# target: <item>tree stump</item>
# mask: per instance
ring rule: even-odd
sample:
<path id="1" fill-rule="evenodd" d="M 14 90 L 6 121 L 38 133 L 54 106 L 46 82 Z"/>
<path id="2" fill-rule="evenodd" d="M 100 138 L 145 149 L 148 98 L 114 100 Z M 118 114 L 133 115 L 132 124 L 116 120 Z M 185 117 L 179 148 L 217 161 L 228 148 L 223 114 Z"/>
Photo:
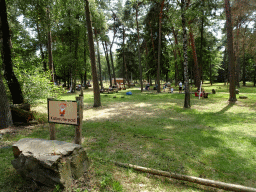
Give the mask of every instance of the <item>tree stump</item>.
<path id="1" fill-rule="evenodd" d="M 212 89 L 212 94 L 216 94 L 216 90 L 214 89 Z"/>

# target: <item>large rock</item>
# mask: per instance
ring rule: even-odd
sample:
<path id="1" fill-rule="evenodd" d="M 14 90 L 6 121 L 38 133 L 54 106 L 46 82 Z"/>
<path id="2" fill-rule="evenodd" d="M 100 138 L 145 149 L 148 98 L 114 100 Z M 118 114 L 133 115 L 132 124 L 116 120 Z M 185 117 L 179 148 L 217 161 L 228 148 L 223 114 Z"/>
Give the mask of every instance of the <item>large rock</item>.
<path id="1" fill-rule="evenodd" d="M 12 162 L 13 166 L 21 176 L 32 179 L 48 186 L 54 186 L 58 184 L 64 187 L 66 187 L 70 185 L 73 179 L 76 179 L 82 176 L 84 172 L 88 169 L 89 165 L 88 158 L 84 149 L 80 145 L 69 143 L 63 141 L 51 140 L 24 138 L 12 145 L 13 153 L 15 158 Z"/>

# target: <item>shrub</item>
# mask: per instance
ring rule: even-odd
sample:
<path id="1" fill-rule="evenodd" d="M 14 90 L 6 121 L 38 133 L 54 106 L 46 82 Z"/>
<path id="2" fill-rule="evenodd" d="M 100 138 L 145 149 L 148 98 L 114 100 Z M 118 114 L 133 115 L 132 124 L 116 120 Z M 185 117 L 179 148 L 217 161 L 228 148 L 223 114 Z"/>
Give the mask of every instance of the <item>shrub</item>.
<path id="1" fill-rule="evenodd" d="M 55 85 L 51 82 L 50 83 L 49 76 L 50 76 L 48 72 L 40 72 L 38 68 L 33 71 L 28 72 L 25 70 L 16 70 L 17 77 L 21 85 L 24 98 L 25 102 L 30 104 L 34 104 L 38 103 L 44 99 L 46 100 L 49 97 L 57 98 L 61 94 L 64 92 L 64 89 Z"/>

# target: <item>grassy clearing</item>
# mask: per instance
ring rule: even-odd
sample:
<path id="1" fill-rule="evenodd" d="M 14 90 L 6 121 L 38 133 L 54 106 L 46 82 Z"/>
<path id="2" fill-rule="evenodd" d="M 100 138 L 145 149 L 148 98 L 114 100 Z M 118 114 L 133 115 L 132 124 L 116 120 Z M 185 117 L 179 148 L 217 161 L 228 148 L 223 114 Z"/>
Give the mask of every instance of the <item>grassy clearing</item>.
<path id="1" fill-rule="evenodd" d="M 240 87 L 240 95 L 246 95 L 249 99 L 239 99 L 235 104 L 231 105 L 227 102 L 229 95 L 224 84 L 204 84 L 205 91 L 210 92 L 213 88 L 217 89 L 217 95 L 210 94 L 208 99 L 199 99 L 191 95 L 191 109 L 183 110 L 184 94 L 157 93 L 153 91 L 142 94 L 138 88 L 128 89 L 134 94 L 130 96 L 125 95 L 126 91 L 101 96 L 102 107 L 93 108 L 93 94 L 91 89 L 85 91 L 84 98 L 85 105 L 83 131 L 83 145 L 86 149 L 91 160 L 91 167 L 84 181 L 76 181 L 69 191 L 85 191 L 89 189 L 93 191 L 222 191 L 190 183 L 164 178 L 136 172 L 132 170 L 116 167 L 107 160 L 112 160 L 167 171 L 248 186 L 256 188 L 256 160 L 256 129 L 255 106 L 256 100 L 255 87 Z M 5 191 L 14 191 L 22 186 L 23 180 L 17 175 L 10 162 L 13 158 L 12 151 L 10 147 L 12 143 L 24 137 L 28 137 L 50 139 L 47 124 L 31 130 L 23 130 L 16 134 L 5 134 L 0 144 L 7 147 L 0 149 L 1 162 L 0 167 L 0 187 Z M 74 128 L 70 126 L 57 125 L 57 139 L 72 142 L 74 137 Z M 75 100 L 75 94 L 66 94 L 60 99 L 67 100 Z M 46 112 L 46 104 L 33 108 L 39 112 Z M 38 118 L 45 122 L 45 115 L 38 113 Z M 14 180 L 17 185 L 13 186 Z"/>

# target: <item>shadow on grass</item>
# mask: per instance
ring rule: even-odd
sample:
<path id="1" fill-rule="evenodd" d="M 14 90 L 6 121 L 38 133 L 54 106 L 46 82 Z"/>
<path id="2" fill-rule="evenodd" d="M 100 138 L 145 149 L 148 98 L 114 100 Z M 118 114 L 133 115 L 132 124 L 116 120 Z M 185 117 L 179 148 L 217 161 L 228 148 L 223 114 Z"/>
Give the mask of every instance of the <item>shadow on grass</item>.
<path id="1" fill-rule="evenodd" d="M 235 105 L 235 103 L 231 103 L 231 101 L 228 105 L 218 112 L 215 114 L 222 114 L 229 110 L 229 109 Z"/>
<path id="2" fill-rule="evenodd" d="M 109 97 L 102 96 L 103 101 L 109 107 L 107 111 L 108 117 L 100 116 L 101 108 L 91 109 L 99 118 L 85 120 L 83 126 L 82 132 L 85 140 L 83 144 L 87 149 L 89 156 L 92 156 L 119 161 L 156 169 L 221 181 L 240 184 L 247 185 L 247 181 L 254 181 L 256 178 L 251 167 L 255 167 L 255 162 L 249 158 L 253 156 L 255 159 L 255 139 L 238 130 L 232 131 L 226 131 L 219 128 L 226 126 L 230 130 L 232 125 L 243 123 L 244 119 L 248 119 L 252 118 L 250 114 L 238 113 L 225 113 L 235 105 L 228 105 L 216 112 L 199 112 L 195 109 L 187 110 L 182 110 L 184 95 L 180 94 L 151 94 L 142 98 L 139 94 L 141 92 L 135 90 L 131 97 L 125 97 L 122 101 L 127 102 L 127 107 L 118 106 L 110 107 L 117 101 Z M 74 136 L 74 126 L 57 126 L 57 140 L 73 141 Z M 47 127 L 32 133 L 27 137 L 32 137 L 49 138 L 49 133 Z M 214 97 L 205 102 L 192 100 L 200 105 L 214 104 L 216 101 Z M 209 191 L 209 189 L 204 189 L 198 185 L 188 184 L 188 186 L 201 191 Z M 250 150 L 245 148 L 248 144 L 244 145 L 244 142 L 252 144 Z M 85 97 L 85 102 L 90 102 L 91 98 Z M 119 92 L 118 96 L 124 95 L 126 92 Z M 256 187 L 255 183 L 250 187 Z M 166 102 L 168 106 L 161 103 Z M 139 103 L 148 105 L 138 105 Z M 238 150 L 236 146 L 242 148 Z M 248 155 L 250 151 L 252 155 Z"/>
<path id="3" fill-rule="evenodd" d="M 255 162 L 250 161 L 250 155 L 241 153 L 247 147 L 241 143 L 241 151 L 235 148 L 236 144 L 235 140 L 240 141 L 239 134 L 243 135 L 246 141 L 250 140 L 254 143 L 253 138 L 249 138 L 243 133 L 229 135 L 229 132 L 222 131 L 219 127 L 242 123 L 244 119 L 250 117 L 250 114 L 236 113 L 225 113 L 235 105 L 229 104 L 217 112 L 209 112 L 195 113 L 195 109 L 187 112 L 181 109 L 180 101 L 172 100 L 173 106 L 166 109 L 155 109 L 151 106 L 151 111 L 146 111 L 136 108 L 136 114 L 126 109 L 118 109 L 114 108 L 108 111 L 110 115 L 106 118 L 102 117 L 99 119 L 89 120 L 84 123 L 85 129 L 83 133 L 86 137 L 86 145 L 90 153 L 103 158 L 111 159 L 125 163 L 129 163 L 152 168 L 211 179 L 246 185 L 248 179 L 252 181 L 256 179 L 250 168 L 255 166 Z M 174 97 L 180 98 L 180 96 L 175 95 Z M 156 103 L 161 99 L 157 99 Z"/>

